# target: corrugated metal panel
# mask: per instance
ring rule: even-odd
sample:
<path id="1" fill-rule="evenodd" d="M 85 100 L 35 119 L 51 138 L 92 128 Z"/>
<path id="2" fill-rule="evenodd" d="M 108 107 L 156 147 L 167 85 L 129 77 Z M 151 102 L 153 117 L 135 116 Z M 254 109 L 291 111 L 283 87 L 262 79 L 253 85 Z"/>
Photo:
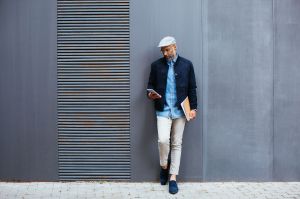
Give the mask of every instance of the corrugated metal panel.
<path id="1" fill-rule="evenodd" d="M 88 1 L 58 0 L 58 16 L 57 20 L 58 28 L 58 104 L 59 158 L 59 174 L 60 180 L 130 180 L 130 145 L 129 112 L 130 108 L 129 83 L 129 1 L 121 0 L 94 0 Z"/>

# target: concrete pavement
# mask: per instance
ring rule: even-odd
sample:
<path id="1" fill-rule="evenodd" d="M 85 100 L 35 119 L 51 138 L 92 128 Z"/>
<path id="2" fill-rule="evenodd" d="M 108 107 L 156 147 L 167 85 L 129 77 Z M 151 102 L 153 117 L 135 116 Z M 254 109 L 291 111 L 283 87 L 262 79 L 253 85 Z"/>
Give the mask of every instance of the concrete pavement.
<path id="1" fill-rule="evenodd" d="M 198 183 L 178 182 L 179 192 L 174 195 L 168 194 L 168 185 L 162 186 L 158 183 L 149 183 L 113 182 L 98 182 L 95 181 L 91 182 L 0 182 L 0 199 L 7 199 L 15 198 L 22 199 L 35 199 L 48 198 L 62 199 L 87 198 L 87 199 L 94 198 L 120 199 L 132 198 L 148 198 L 159 199 L 164 198 L 213 199 L 279 199 L 300 199 L 300 182 L 266 182 L 262 183 L 246 182 L 223 182 L 211 183 L 212 182 Z"/>

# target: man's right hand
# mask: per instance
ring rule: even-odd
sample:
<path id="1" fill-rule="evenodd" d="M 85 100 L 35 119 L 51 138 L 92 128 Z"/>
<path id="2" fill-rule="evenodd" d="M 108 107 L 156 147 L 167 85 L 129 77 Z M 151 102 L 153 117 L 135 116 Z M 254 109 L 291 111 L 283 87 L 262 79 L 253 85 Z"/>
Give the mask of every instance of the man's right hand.
<path id="1" fill-rule="evenodd" d="M 149 92 L 148 95 L 149 98 L 153 100 L 161 98 L 162 97 L 153 92 Z"/>

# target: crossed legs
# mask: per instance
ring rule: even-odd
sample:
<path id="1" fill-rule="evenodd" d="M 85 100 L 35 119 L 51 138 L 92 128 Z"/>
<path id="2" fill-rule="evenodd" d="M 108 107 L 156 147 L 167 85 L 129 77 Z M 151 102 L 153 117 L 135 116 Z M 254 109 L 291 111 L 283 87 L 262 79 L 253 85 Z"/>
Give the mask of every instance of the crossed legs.
<path id="1" fill-rule="evenodd" d="M 179 171 L 181 155 L 182 143 L 182 139 L 185 125 L 185 121 L 186 121 L 184 117 L 175 119 L 157 116 L 158 141 L 159 152 L 160 162 L 160 166 L 164 168 L 167 168 L 168 160 L 168 156 L 170 151 L 171 150 L 171 157 L 170 169 L 169 174 L 171 174 L 171 176 L 170 180 L 176 180 L 176 175 L 178 175 Z M 171 140 L 171 149 L 170 149 L 170 138 Z"/>

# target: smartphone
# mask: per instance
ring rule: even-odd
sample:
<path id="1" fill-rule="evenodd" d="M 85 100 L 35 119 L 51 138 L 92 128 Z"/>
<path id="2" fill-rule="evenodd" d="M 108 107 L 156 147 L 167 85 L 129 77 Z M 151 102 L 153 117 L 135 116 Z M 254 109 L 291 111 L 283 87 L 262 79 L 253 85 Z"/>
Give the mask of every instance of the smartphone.
<path id="1" fill-rule="evenodd" d="M 162 96 L 153 89 L 147 89 L 148 92 L 150 92 L 154 93 L 160 97 Z"/>

